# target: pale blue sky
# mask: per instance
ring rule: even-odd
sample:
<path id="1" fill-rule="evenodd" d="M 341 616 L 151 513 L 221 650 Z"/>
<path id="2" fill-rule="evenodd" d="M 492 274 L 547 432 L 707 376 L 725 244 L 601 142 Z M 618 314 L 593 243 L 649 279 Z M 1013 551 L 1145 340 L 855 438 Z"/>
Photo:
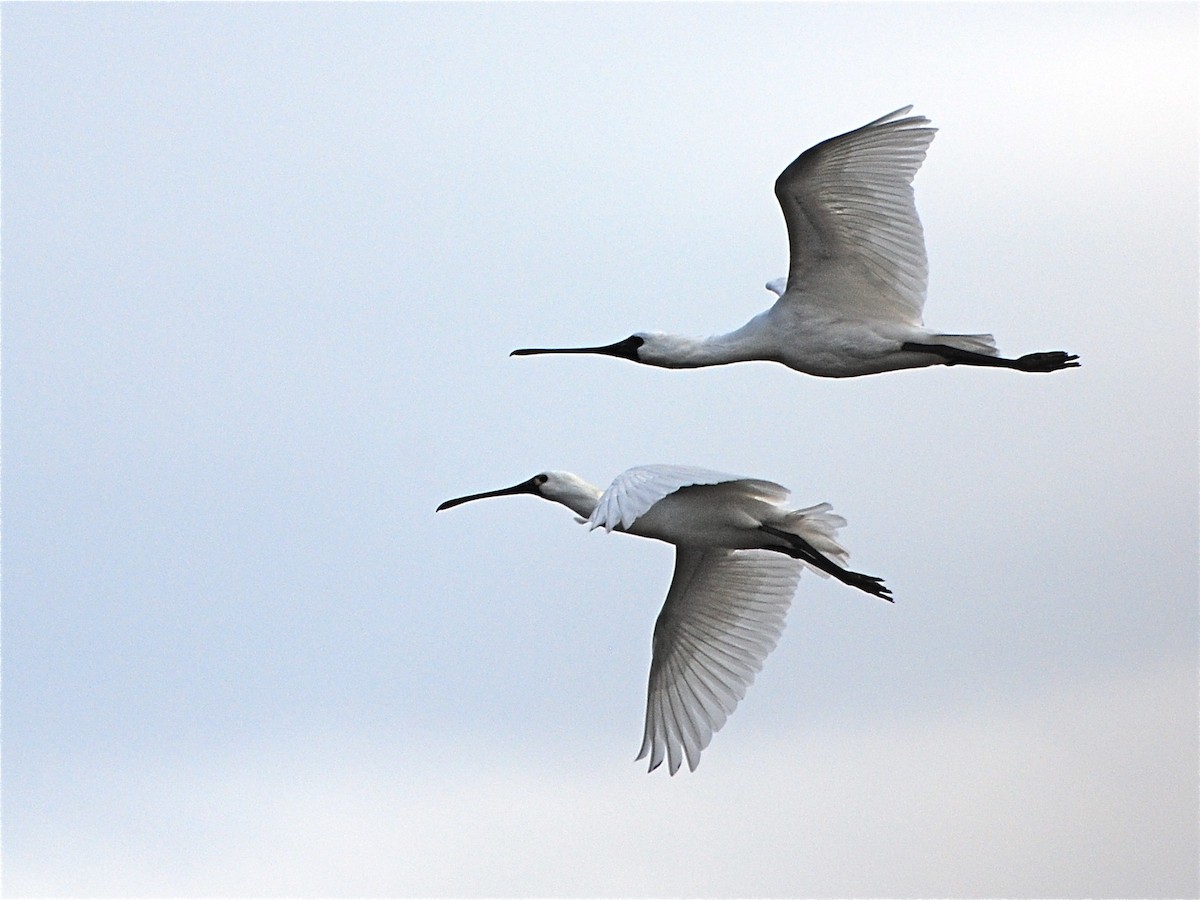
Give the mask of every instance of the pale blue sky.
<path id="1" fill-rule="evenodd" d="M 2 9 L 3 425 L 3 863 L 7 895 L 1186 896 L 1197 887 L 1197 7 L 1193 5 L 5 4 Z M 1083 368 L 1046 376 L 953 368 L 830 382 L 762 363 L 676 373 L 595 357 L 508 358 L 513 347 L 613 342 L 637 330 L 728 331 L 768 304 L 763 282 L 786 273 L 786 240 L 771 184 L 805 147 L 911 102 L 940 129 L 915 185 L 931 258 L 927 323 L 949 331 L 993 331 L 1006 355 L 1061 348 L 1081 354 Z M 779 647 L 694 774 L 646 776 L 637 753 L 653 622 L 672 573 L 670 547 L 577 528 L 567 511 L 524 497 L 433 514 L 438 501 L 561 467 L 603 484 L 631 464 L 689 463 L 770 478 L 843 514 L 854 568 L 886 577 L 895 607 L 806 575 Z"/>

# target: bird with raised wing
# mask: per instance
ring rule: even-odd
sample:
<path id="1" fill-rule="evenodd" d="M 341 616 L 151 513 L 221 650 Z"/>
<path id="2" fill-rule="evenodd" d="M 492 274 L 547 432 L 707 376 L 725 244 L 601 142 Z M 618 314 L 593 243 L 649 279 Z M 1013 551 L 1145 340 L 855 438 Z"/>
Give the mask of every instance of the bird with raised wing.
<path id="1" fill-rule="evenodd" d="M 674 576 L 654 630 L 643 741 L 638 759 L 650 756 L 650 772 L 667 759 L 670 773 L 675 774 L 685 757 L 691 771 L 698 765 L 700 754 L 736 707 L 777 642 L 802 569 L 806 567 L 890 602 L 890 591 L 879 578 L 847 570 L 842 565 L 849 555 L 835 537 L 845 522 L 827 503 L 797 510 L 784 505 L 790 491 L 774 482 L 685 466 L 657 465 L 629 468 L 604 491 L 573 474 L 547 470 L 515 486 L 455 498 L 439 505 L 438 511 L 488 497 L 531 494 L 560 503 L 577 514 L 579 523 L 673 543 L 677 548 Z"/>
<path id="2" fill-rule="evenodd" d="M 936 130 L 924 116 L 909 116 L 911 105 L 809 148 L 780 174 L 774 188 L 787 225 L 790 254 L 789 275 L 766 286 L 779 296 L 773 306 L 730 333 L 703 338 L 643 331 L 612 344 L 592 347 L 517 349 L 511 355 L 582 353 L 609 355 L 664 368 L 690 368 L 756 360 L 779 362 L 801 372 L 821 377 L 850 377 L 940 364 L 1001 367 L 1028 372 L 1049 372 L 1078 366 L 1078 356 L 1059 351 L 1029 353 L 1014 359 L 999 357 L 992 334 L 945 334 L 923 326 L 928 271 L 923 232 L 914 201 L 912 182 Z"/>

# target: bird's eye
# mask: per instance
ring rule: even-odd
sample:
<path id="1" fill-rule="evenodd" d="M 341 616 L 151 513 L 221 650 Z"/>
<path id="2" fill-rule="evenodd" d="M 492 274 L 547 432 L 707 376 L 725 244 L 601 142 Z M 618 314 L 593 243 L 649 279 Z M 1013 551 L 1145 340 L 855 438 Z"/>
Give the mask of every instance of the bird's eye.
<path id="1" fill-rule="evenodd" d="M 540 486 L 545 484 L 548 480 L 548 476 L 544 474 L 540 474 L 534 477 L 534 481 L 535 485 Z"/>

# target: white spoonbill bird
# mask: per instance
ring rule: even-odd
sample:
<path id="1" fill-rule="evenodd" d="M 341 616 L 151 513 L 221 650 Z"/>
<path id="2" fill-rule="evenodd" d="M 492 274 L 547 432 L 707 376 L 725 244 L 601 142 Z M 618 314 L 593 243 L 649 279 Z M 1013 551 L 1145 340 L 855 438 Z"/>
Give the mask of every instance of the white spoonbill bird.
<path id="1" fill-rule="evenodd" d="M 939 364 L 1003 367 L 1029 372 L 1047 372 L 1079 366 L 1078 357 L 1061 351 L 1031 353 L 1012 360 L 998 356 L 992 334 L 946 334 L 925 328 L 922 317 L 927 285 L 927 262 L 922 227 L 916 211 L 911 184 L 936 130 L 924 116 L 908 116 L 910 105 L 808 149 L 781 173 L 774 187 L 788 230 L 790 260 L 788 277 L 766 285 L 779 296 L 773 306 L 731 333 L 702 338 L 641 331 L 617 343 L 597 347 L 517 349 L 511 355 L 593 352 L 666 368 L 691 368 L 754 360 L 775 361 L 813 376 L 850 377 Z"/>
<path id="2" fill-rule="evenodd" d="M 776 483 L 685 466 L 657 465 L 631 468 L 616 478 L 605 492 L 572 473 L 548 470 L 512 487 L 464 496 L 441 503 L 439 511 L 476 499 L 528 493 L 560 503 L 576 513 L 583 524 L 661 540 L 677 546 L 674 577 L 655 626 L 643 742 L 637 760 L 649 755 L 651 772 L 667 758 L 672 776 L 678 769 L 683 755 L 694 771 L 702 751 L 736 707 L 779 638 L 803 566 L 890 601 L 890 592 L 878 578 L 846 570 L 840 565 L 849 555 L 835 538 L 845 520 L 832 513 L 828 502 L 800 510 L 783 505 L 790 492 Z"/>

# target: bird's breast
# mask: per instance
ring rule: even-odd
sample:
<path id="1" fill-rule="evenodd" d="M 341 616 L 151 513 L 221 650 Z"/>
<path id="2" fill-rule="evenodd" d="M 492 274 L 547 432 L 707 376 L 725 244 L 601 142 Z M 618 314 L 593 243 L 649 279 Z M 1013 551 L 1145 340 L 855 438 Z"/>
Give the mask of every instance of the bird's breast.
<path id="1" fill-rule="evenodd" d="M 906 325 L 832 313 L 827 311 L 801 311 L 786 324 L 788 331 L 780 361 L 791 368 L 814 376 L 839 378 L 871 374 L 928 363 L 924 361 L 901 358 L 914 356 L 901 353 L 900 347 L 906 341 L 924 332 Z"/>
<path id="2" fill-rule="evenodd" d="M 704 491 L 701 485 L 682 489 L 658 501 L 629 527 L 628 533 L 659 540 L 676 545 L 691 546 L 722 547 L 732 549 L 746 549 L 761 546 L 763 534 L 759 530 L 764 514 L 770 505 L 761 500 L 736 503 L 712 502 L 712 491 Z"/>

